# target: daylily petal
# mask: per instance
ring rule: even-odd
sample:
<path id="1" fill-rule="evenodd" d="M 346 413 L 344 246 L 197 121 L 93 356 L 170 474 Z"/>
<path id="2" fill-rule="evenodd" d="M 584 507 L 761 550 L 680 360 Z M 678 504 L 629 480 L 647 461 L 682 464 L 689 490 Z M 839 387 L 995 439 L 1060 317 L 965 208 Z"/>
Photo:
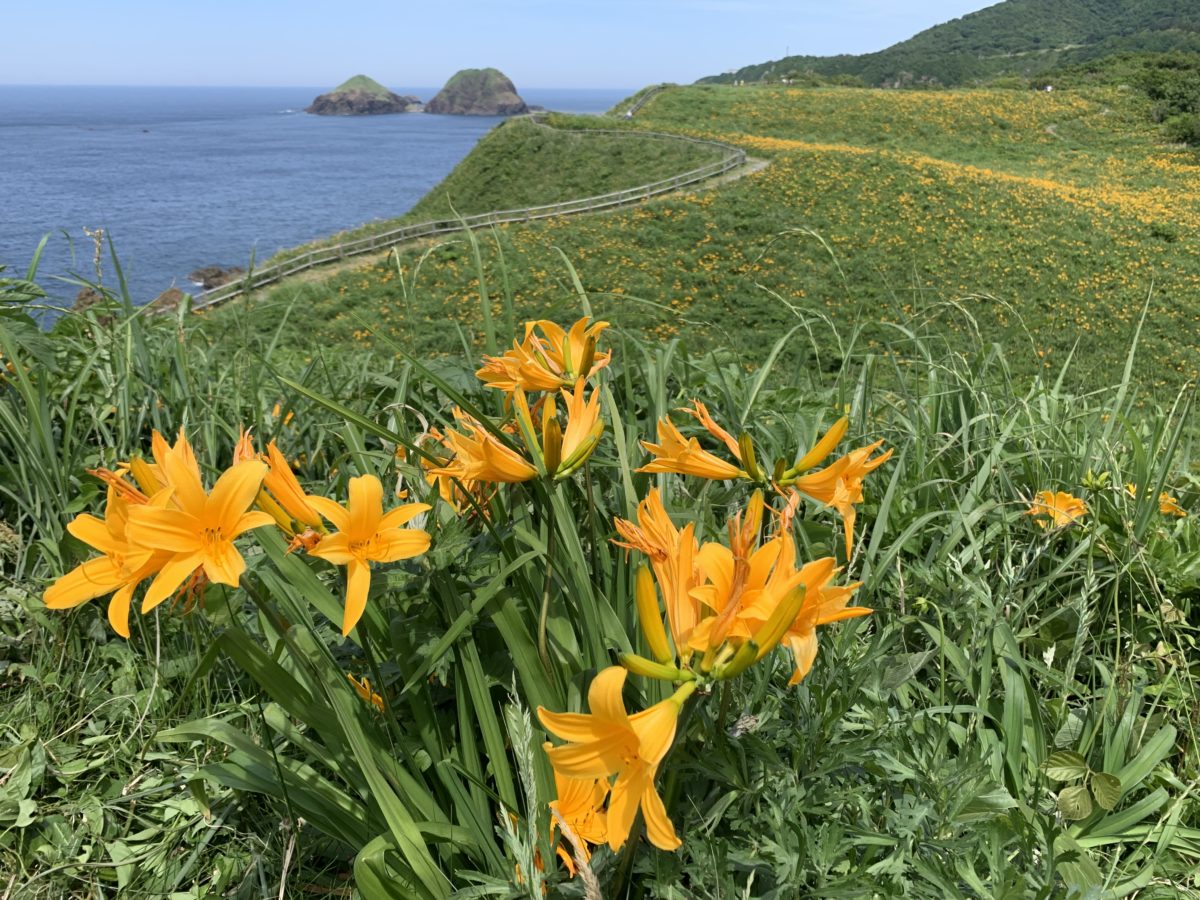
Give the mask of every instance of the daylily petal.
<path id="1" fill-rule="evenodd" d="M 618 778 L 611 791 L 608 808 L 608 842 L 611 849 L 619 850 L 627 840 L 643 794 L 648 786 L 652 787 L 652 772 L 645 764 L 635 764 L 626 768 Z"/>
<path id="2" fill-rule="evenodd" d="M 344 532 L 348 530 L 350 523 L 350 514 L 342 505 L 330 499 L 317 496 L 308 496 L 307 499 L 310 505 L 326 519 L 331 522 L 338 531 Z"/>
<path id="3" fill-rule="evenodd" d="M 347 589 L 342 634 L 348 636 L 359 620 L 365 610 L 371 577 L 369 564 L 353 559 L 348 563 L 347 572 Z"/>
<path id="4" fill-rule="evenodd" d="M 574 743 L 586 743 L 599 740 L 609 734 L 608 729 L 600 725 L 594 716 L 580 713 L 560 713 L 551 711 L 539 706 L 537 710 L 538 717 L 544 727 L 551 733 L 563 740 Z"/>
<path id="5" fill-rule="evenodd" d="M 353 540 L 365 540 L 377 531 L 382 515 L 382 484 L 375 475 L 364 475 L 350 479 L 348 508 L 350 516 L 350 522 L 346 530 Z"/>
<path id="6" fill-rule="evenodd" d="M 276 524 L 275 520 L 269 513 L 252 510 L 242 514 L 236 521 L 233 527 L 226 535 L 231 539 L 249 530 Z"/>
<path id="7" fill-rule="evenodd" d="M 130 637 L 129 619 L 132 594 L 136 584 L 131 582 L 123 587 L 115 593 L 109 603 L 107 610 L 107 615 L 110 625 L 118 634 L 127 639 Z"/>
<path id="8" fill-rule="evenodd" d="M 379 524 L 379 531 L 382 532 L 388 529 L 401 527 L 415 517 L 431 509 L 430 505 L 422 503 L 410 503 L 395 508 L 384 514 Z"/>
<path id="9" fill-rule="evenodd" d="M 179 446 L 170 450 L 160 462 L 160 467 L 168 483 L 174 490 L 174 497 L 180 508 L 194 516 L 202 516 L 207 499 L 190 447 L 181 434 L 180 441 L 186 448 L 186 452 Z"/>
<path id="10" fill-rule="evenodd" d="M 75 517 L 67 526 L 68 532 L 86 544 L 102 553 L 112 553 L 121 554 L 127 550 L 126 544 L 114 537 L 106 521 L 87 514 L 82 514 Z M 112 500 L 109 508 L 113 510 Z"/>
<path id="11" fill-rule="evenodd" d="M 220 476 L 205 504 L 205 523 L 220 529 L 228 537 L 233 537 L 239 519 L 252 505 L 261 487 L 262 481 L 269 468 L 266 464 L 256 460 L 248 460 L 231 467 Z"/>
<path id="12" fill-rule="evenodd" d="M 664 804 L 651 779 L 646 785 L 641 796 L 641 807 L 646 826 L 647 837 L 654 846 L 665 851 L 673 851 L 683 844 L 676 834 L 675 829 L 667 814 Z"/>
<path id="13" fill-rule="evenodd" d="M 620 666 L 611 666 L 598 673 L 590 685 L 588 697 L 590 710 L 600 721 L 621 729 L 629 729 L 630 721 L 625 709 L 622 697 L 622 691 L 628 670 Z"/>
<path id="14" fill-rule="evenodd" d="M 123 582 L 123 574 L 121 568 L 108 557 L 104 556 L 86 561 L 61 577 L 45 591 L 43 598 L 45 605 L 52 609 L 64 609 L 71 608 L 112 591 Z"/>
<path id="15" fill-rule="evenodd" d="M 236 587 L 246 567 L 245 561 L 231 540 L 213 541 L 206 549 L 203 560 L 203 566 L 206 574 L 210 581 Z"/>
<path id="16" fill-rule="evenodd" d="M 198 552 L 202 545 L 202 522 L 190 514 L 181 510 L 148 505 L 131 508 L 127 528 L 128 538 L 132 544 L 184 554 Z"/>
<path id="17" fill-rule="evenodd" d="M 144 596 L 141 610 L 144 615 L 173 594 L 179 587 L 202 563 L 204 554 L 198 551 L 193 553 L 174 556 L 161 569 Z"/>
<path id="18" fill-rule="evenodd" d="M 427 532 L 417 529 L 392 528 L 378 533 L 373 544 L 370 559 L 382 563 L 392 562 L 417 556 L 426 552 L 430 546 L 431 538 Z"/>
<path id="19" fill-rule="evenodd" d="M 581 744 L 568 744 L 545 751 L 554 769 L 564 775 L 579 778 L 601 778 L 606 777 L 619 770 L 623 762 L 622 752 L 628 743 L 626 738 L 619 733 L 604 737 L 600 740 Z"/>
<path id="20" fill-rule="evenodd" d="M 322 537 L 315 547 L 308 551 L 310 555 L 323 559 L 335 565 L 346 565 L 355 558 L 349 549 L 349 539 L 343 531 Z"/>
<path id="21" fill-rule="evenodd" d="M 663 759 L 674 741 L 680 708 L 674 700 L 668 698 L 629 718 L 629 722 L 639 741 L 638 757 L 655 766 Z"/>

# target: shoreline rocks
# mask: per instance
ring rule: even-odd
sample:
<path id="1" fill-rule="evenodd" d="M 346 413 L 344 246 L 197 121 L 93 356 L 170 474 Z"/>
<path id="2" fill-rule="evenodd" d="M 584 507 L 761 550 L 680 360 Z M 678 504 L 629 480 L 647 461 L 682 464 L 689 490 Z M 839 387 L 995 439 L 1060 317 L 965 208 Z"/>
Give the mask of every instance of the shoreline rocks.
<path id="1" fill-rule="evenodd" d="M 245 274 L 245 268 L 237 266 L 224 267 L 217 265 L 211 265 L 196 269 L 187 276 L 189 281 L 199 286 L 206 291 L 223 285 L 240 277 Z"/>

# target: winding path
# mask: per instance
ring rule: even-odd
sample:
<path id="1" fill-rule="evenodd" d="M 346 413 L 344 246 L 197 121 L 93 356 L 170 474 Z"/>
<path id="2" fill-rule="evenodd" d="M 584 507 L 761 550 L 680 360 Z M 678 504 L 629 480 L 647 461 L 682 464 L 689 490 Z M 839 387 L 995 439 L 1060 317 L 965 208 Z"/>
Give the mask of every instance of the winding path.
<path id="1" fill-rule="evenodd" d="M 192 311 L 204 310 L 318 266 L 339 262 L 351 257 L 460 231 L 464 228 L 474 230 L 502 224 L 533 221 L 538 219 L 605 211 L 642 202 L 650 198 L 713 179 L 719 184 L 760 171 L 768 161 L 748 158 L 744 150 L 726 143 L 661 132 L 621 129 L 570 129 L 572 133 L 618 135 L 625 137 L 650 137 L 710 146 L 721 151 L 721 157 L 712 163 L 657 181 L 609 193 L 564 201 L 559 203 L 488 212 L 451 220 L 438 220 L 412 224 L 369 237 L 314 249 L 275 265 L 252 270 L 243 278 L 198 294 L 192 305 Z M 648 90 L 618 115 L 630 118 L 667 87 L 658 86 Z M 539 113 L 528 118 L 540 127 L 554 129 Z"/>

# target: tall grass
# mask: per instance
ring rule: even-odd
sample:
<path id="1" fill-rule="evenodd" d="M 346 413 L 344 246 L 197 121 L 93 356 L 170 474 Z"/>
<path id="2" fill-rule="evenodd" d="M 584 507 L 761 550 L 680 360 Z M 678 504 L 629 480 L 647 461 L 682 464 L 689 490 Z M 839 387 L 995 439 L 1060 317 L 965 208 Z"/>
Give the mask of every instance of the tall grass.
<path id="1" fill-rule="evenodd" d="M 531 708 L 578 709 L 592 674 L 638 642 L 631 561 L 610 543 L 613 516 L 628 517 L 652 484 L 663 488 L 669 509 L 714 539 L 747 496 L 745 487 L 634 473 L 656 419 L 700 397 L 721 421 L 748 431 L 766 459 L 805 447 L 849 406 L 855 444 L 883 438 L 896 455 L 870 482 L 849 572 L 874 615 L 823 630 L 816 668 L 798 688 L 783 688 L 788 660 L 772 657 L 698 710 L 685 730 L 706 752 L 677 758 L 661 789 L 685 845 L 677 853 L 597 851 L 591 869 L 607 896 L 1107 896 L 1194 891 L 1200 838 L 1194 637 L 1200 580 L 1200 537 L 1194 520 L 1163 517 L 1156 499 L 1163 491 L 1200 510 L 1191 422 L 1194 387 L 1160 411 L 1139 408 L 1136 345 L 1118 384 L 1085 397 L 1064 392 L 1068 372 L 1034 383 L 1013 377 L 1002 349 L 981 342 L 955 355 L 924 333 L 899 334 L 886 355 L 873 355 L 855 333 L 833 334 L 821 320 L 797 321 L 757 358 L 645 339 L 614 322 L 614 360 L 603 388 L 608 434 L 584 477 L 497 493 L 485 521 L 436 506 L 426 526 L 436 537 L 429 556 L 377 575 L 363 625 L 349 643 L 339 639 L 341 577 L 266 535 L 239 592 L 210 587 L 201 610 L 139 616 L 129 645 L 107 639 L 96 603 L 64 617 L 40 608 L 40 588 L 83 556 L 62 524 L 99 497 L 81 469 L 129 458 L 148 444 L 149 430 L 187 427 L 207 472 L 221 468 L 243 423 L 281 443 L 312 492 L 339 497 L 350 475 L 374 473 L 421 496 L 418 437 L 458 405 L 484 416 L 501 408 L 470 376 L 475 360 L 430 363 L 384 341 L 383 354 L 300 353 L 267 340 L 231 355 L 228 341 L 210 345 L 188 318 L 147 317 L 116 304 L 72 317 L 56 329 L 54 365 L 36 364 L 2 321 L 0 346 L 15 368 L 0 387 L 0 459 L 6 460 L 2 517 L 22 543 L 7 565 L 3 627 L 14 658 L 5 669 L 0 788 L 0 864 L 17 896 L 148 894 L 269 896 L 288 884 L 328 888 L 349 877 L 364 897 L 538 896 L 542 879 L 565 897 L 584 893 L 554 866 L 544 807 L 554 789 Z M 1024 512 L 1041 489 L 1079 493 L 1091 511 L 1078 525 L 1043 531 Z M 813 509 L 795 524 L 806 557 L 836 554 L 841 531 Z M 505 346 L 514 312 L 503 289 L 483 343 Z M 383 712 L 359 701 L 341 674 L 348 670 L 378 686 Z M 836 370 L 815 363 L 836 346 Z M 1069 750 L 1085 768 L 1056 765 Z"/>

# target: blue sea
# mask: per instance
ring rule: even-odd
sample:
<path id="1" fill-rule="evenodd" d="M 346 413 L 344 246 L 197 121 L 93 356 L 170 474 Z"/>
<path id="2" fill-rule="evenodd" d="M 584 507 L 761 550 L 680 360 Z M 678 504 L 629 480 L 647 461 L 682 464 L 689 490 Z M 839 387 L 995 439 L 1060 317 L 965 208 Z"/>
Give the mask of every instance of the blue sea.
<path id="1" fill-rule="evenodd" d="M 69 305 L 79 288 L 51 276 L 94 278 L 93 245 L 83 230 L 101 228 L 112 238 L 134 302 L 147 302 L 172 285 L 194 293 L 187 274 L 205 265 L 247 265 L 252 254 L 261 261 L 282 249 L 368 222 L 402 215 L 445 176 L 500 119 L 413 114 L 370 117 L 318 117 L 301 112 L 322 88 L 41 87 L 0 85 L 0 264 L 8 264 L 6 275 L 23 274 L 43 234 L 52 233 L 38 276 L 58 305 Z M 565 112 L 602 113 L 632 91 L 622 90 L 526 90 L 521 91 L 526 102 Z M 116 274 L 106 252 L 101 274 L 105 286 L 116 286 Z M 436 88 L 397 88 L 427 101 Z"/>

